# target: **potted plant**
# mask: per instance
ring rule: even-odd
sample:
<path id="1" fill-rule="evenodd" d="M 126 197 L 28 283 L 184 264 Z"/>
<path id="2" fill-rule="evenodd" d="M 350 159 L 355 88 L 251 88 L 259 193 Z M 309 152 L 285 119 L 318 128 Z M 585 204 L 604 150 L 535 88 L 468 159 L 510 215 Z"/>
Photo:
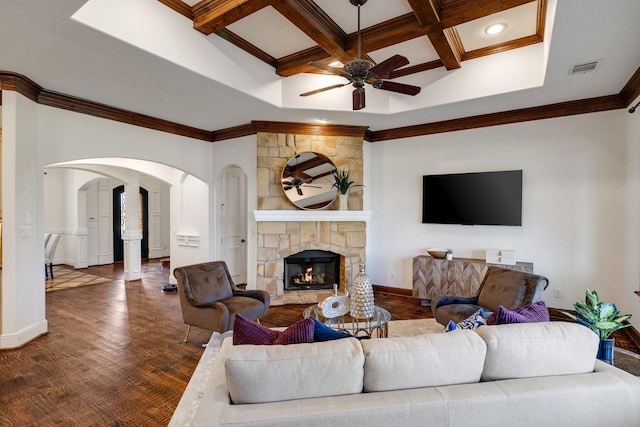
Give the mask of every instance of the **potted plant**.
<path id="1" fill-rule="evenodd" d="M 620 329 L 631 326 L 631 324 L 622 324 L 630 318 L 631 314 L 621 315 L 615 304 L 611 303 L 604 303 L 600 301 L 597 292 L 586 289 L 585 302 L 577 302 L 573 305 L 577 314 L 561 310 L 562 313 L 575 320 L 579 323 L 587 327 L 597 334 L 600 340 L 600 344 L 598 352 L 598 358 L 608 363 L 613 365 L 613 352 L 614 338 L 611 338 L 611 334 Z"/>
<path id="2" fill-rule="evenodd" d="M 351 187 L 363 186 L 359 184 L 356 184 L 351 180 L 350 175 L 350 170 L 346 169 L 342 169 L 344 170 L 335 171 L 333 176 L 335 181 L 331 188 L 335 187 L 338 191 L 339 210 L 347 210 L 347 202 L 348 192 Z"/>

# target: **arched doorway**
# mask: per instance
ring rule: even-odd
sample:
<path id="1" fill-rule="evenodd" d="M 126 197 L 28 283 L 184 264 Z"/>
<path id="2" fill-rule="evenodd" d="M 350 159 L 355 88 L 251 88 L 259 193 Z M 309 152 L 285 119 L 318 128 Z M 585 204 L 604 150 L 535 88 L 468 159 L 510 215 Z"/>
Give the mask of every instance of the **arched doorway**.
<path id="1" fill-rule="evenodd" d="M 114 258 L 114 262 L 122 262 L 124 259 L 124 246 L 122 238 L 122 234 L 125 222 L 125 209 L 124 184 L 113 189 L 113 226 Z M 141 249 L 141 259 L 149 259 L 148 224 L 148 191 L 140 186 L 139 205 L 139 230 L 142 234 Z"/>

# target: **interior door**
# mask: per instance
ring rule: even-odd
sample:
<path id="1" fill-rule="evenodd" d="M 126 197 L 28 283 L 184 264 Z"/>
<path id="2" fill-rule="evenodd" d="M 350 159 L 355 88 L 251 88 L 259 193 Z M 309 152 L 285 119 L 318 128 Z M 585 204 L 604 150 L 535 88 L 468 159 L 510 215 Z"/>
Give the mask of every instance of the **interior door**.
<path id="1" fill-rule="evenodd" d="M 247 247 L 246 241 L 247 237 L 246 204 L 246 176 L 241 168 L 233 166 L 228 166 L 223 174 L 221 194 L 220 213 L 220 224 L 221 254 L 228 267 L 235 284 L 246 283 L 247 273 L 246 269 Z"/>

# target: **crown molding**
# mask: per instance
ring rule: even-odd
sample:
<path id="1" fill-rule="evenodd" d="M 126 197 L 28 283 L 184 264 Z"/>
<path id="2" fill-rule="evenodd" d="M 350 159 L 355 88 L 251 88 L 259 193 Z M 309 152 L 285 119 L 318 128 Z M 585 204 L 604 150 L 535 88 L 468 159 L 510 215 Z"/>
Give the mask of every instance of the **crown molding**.
<path id="1" fill-rule="evenodd" d="M 0 89 L 15 91 L 39 104 L 62 109 L 146 128 L 205 141 L 213 143 L 213 132 L 196 128 L 138 113 L 55 92 L 43 88 L 25 76 L 12 72 L 0 71 Z"/>
<path id="2" fill-rule="evenodd" d="M 509 124 L 581 114 L 605 111 L 624 108 L 627 106 L 621 95 L 610 95 L 601 97 L 521 109 L 436 122 L 371 132 L 367 132 L 366 139 L 370 142 L 377 142 L 450 132 Z"/>
<path id="3" fill-rule="evenodd" d="M 370 131 L 367 126 L 361 126 L 284 122 L 256 121 L 246 124 L 213 131 L 196 128 L 55 92 L 45 89 L 24 75 L 8 71 L 0 71 L 0 105 L 2 105 L 2 90 L 15 91 L 37 103 L 106 119 L 209 142 L 216 142 L 255 134 L 260 132 L 360 137 L 369 142 L 378 142 L 486 127 L 581 114 L 591 113 L 626 108 L 640 96 L 640 66 L 618 94 L 488 114 L 376 131 Z"/>
<path id="4" fill-rule="evenodd" d="M 340 136 L 359 137 L 363 138 L 369 126 L 333 125 L 335 124 L 313 124 L 305 123 L 283 122 L 257 121 L 251 121 L 257 132 L 301 134 L 332 136 Z"/>

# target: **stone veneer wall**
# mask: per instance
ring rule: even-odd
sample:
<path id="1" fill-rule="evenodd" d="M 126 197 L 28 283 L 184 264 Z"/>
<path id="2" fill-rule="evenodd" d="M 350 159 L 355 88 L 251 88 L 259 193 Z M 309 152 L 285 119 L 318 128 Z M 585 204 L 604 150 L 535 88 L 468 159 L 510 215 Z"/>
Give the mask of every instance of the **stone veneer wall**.
<path id="1" fill-rule="evenodd" d="M 273 305 L 292 303 L 315 303 L 330 295 L 331 291 L 284 291 L 284 258 L 290 255 L 304 250 L 315 249 L 332 251 L 341 255 L 340 272 L 341 276 L 340 291 L 344 292 L 353 276 L 358 273 L 358 264 L 366 262 L 366 223 L 361 221 L 347 222 L 318 221 L 257 222 L 257 288 L 266 290 L 270 293 Z M 339 170 L 347 168 L 351 171 L 351 176 L 355 183 L 363 183 L 363 138 L 344 136 L 298 135 L 259 132 L 257 138 L 257 205 L 259 210 L 298 210 L 285 196 L 281 183 L 282 171 L 288 160 L 296 154 L 307 151 L 319 152 L 330 158 Z M 362 210 L 363 187 L 353 187 L 349 195 L 349 210 Z M 336 209 L 333 205 L 329 209 Z"/>
<path id="2" fill-rule="evenodd" d="M 287 162 L 295 155 L 307 151 L 311 151 L 323 154 L 330 158 L 334 163 L 338 170 L 347 169 L 351 171 L 351 179 L 358 184 L 363 183 L 363 139 L 358 137 L 338 136 L 306 135 L 298 135 L 258 132 L 257 140 L 257 208 L 261 210 L 298 210 L 285 196 L 281 183 L 282 171 Z M 352 187 L 349 192 L 349 210 L 363 210 L 363 187 Z M 335 202 L 329 209 L 336 209 Z"/>

